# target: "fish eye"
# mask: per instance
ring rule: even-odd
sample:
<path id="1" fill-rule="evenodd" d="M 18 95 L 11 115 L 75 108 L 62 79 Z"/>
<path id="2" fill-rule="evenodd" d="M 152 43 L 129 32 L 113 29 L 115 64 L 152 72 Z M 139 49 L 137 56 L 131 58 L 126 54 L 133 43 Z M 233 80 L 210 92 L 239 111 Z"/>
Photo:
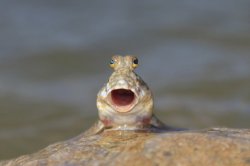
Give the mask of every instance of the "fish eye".
<path id="1" fill-rule="evenodd" d="M 138 65 L 138 59 L 136 57 L 133 61 L 134 64 Z"/>
<path id="2" fill-rule="evenodd" d="M 115 61 L 112 59 L 111 58 L 110 64 L 109 64 L 111 68 L 114 68 L 115 64 Z"/>
<path id="3" fill-rule="evenodd" d="M 114 64 L 114 60 L 112 59 L 111 58 L 110 64 Z"/>
<path id="4" fill-rule="evenodd" d="M 138 59 L 136 58 L 133 59 L 133 64 L 132 64 L 135 69 L 138 65 Z"/>

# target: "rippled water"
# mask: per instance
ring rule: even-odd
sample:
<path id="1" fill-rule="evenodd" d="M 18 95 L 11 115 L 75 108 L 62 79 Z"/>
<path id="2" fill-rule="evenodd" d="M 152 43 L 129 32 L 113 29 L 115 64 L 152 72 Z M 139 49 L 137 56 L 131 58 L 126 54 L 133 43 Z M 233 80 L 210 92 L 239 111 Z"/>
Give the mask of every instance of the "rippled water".
<path id="1" fill-rule="evenodd" d="M 249 128 L 250 106 L 250 2 L 245 0 L 191 1 L 106 1 L 72 1 L 58 0 L 52 1 L 46 0 L 38 2 L 29 0 L 19 1 L 9 1 L 5 0 L 0 2 L 0 119 L 0 159 L 5 159 L 33 152 L 54 142 L 67 139 L 76 136 L 90 126 L 97 118 L 97 112 L 95 104 L 96 93 L 106 81 L 111 72 L 107 65 L 112 54 L 134 54 L 139 57 L 140 65 L 137 71 L 149 85 L 154 93 L 156 114 L 169 125 L 190 128 L 200 128 L 217 126 Z"/>

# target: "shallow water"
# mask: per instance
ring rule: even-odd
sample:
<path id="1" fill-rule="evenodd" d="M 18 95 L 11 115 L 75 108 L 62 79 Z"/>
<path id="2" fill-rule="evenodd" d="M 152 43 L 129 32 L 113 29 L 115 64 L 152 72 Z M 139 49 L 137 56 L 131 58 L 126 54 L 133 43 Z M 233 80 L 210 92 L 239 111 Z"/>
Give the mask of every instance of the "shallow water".
<path id="1" fill-rule="evenodd" d="M 67 139 L 76 136 L 90 126 L 97 118 L 97 112 L 95 102 L 97 92 L 106 81 L 111 72 L 107 64 L 112 54 L 134 54 L 138 56 L 140 65 L 137 72 L 148 84 L 154 93 L 156 113 L 161 120 L 172 126 L 190 128 L 201 128 L 217 126 L 249 128 L 250 124 L 250 24 L 250 2 L 242 0 L 220 0 L 215 2 L 207 1 L 153 1 L 136 2 L 132 1 L 120 2 L 115 0 L 102 2 L 98 1 L 52 1 L 45 0 L 40 2 L 28 1 L 6 1 L 0 1 L 0 110 L 0 159 L 5 159 L 33 152 L 54 142 Z"/>

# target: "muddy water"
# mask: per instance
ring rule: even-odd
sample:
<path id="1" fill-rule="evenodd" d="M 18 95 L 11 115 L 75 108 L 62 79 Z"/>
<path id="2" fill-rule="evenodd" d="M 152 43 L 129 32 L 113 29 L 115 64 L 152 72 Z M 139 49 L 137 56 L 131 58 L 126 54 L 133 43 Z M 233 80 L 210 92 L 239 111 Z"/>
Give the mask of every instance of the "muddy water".
<path id="1" fill-rule="evenodd" d="M 250 124 L 250 16 L 250 3 L 243 0 L 220 0 L 215 2 L 179 1 L 146 1 L 142 2 L 128 1 L 124 2 L 112 1 L 94 1 L 88 2 L 64 1 L 60 0 L 35 2 L 31 1 L 0 1 L 0 150 L 0 159 L 5 159 L 33 152 L 51 143 L 73 137 L 89 127 L 97 118 L 97 112 L 95 104 L 96 93 L 106 81 L 111 71 L 107 65 L 112 54 L 134 54 L 138 56 L 140 65 L 137 72 L 149 85 L 154 93 L 156 114 L 169 125 L 188 128 L 200 128 L 217 126 L 249 128 Z"/>

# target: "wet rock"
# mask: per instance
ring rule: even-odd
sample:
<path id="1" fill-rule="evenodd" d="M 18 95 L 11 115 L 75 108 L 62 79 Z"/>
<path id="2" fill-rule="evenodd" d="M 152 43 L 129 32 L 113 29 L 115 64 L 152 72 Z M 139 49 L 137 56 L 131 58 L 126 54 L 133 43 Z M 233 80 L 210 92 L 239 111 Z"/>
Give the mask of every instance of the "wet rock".
<path id="1" fill-rule="evenodd" d="M 0 162 L 0 165 L 12 166 L 15 165 L 25 165 L 29 166 L 40 165 L 68 165 L 66 166 L 78 165 L 141 165 L 145 166 L 150 165 L 165 165 L 194 166 L 207 165 L 244 166 L 242 165 L 250 166 L 250 129 L 238 129 L 214 128 L 205 130 L 193 131 L 163 132 L 165 133 L 138 132 L 128 131 L 106 131 L 98 135 L 87 137 L 80 136 L 64 142 L 60 142 L 49 146 L 36 153 L 19 157 L 12 160 Z"/>

